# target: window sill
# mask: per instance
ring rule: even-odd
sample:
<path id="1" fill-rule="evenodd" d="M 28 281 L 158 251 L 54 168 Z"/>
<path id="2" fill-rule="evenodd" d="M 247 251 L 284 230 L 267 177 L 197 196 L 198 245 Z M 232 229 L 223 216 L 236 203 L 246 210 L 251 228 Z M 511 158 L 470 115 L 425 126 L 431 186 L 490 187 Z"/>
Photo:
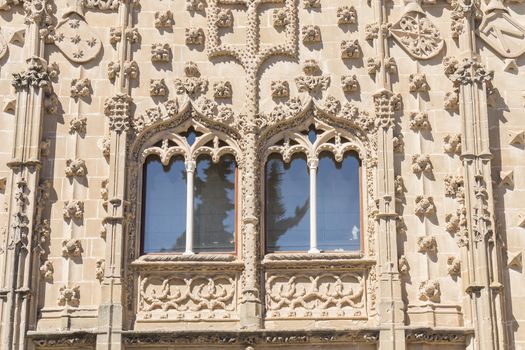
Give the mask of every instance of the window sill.
<path id="1" fill-rule="evenodd" d="M 151 262 L 158 262 L 187 261 L 197 261 L 201 262 L 212 261 L 219 261 L 223 262 L 234 261 L 237 257 L 233 254 L 223 254 L 194 254 L 190 255 L 178 254 L 146 254 L 139 257 L 136 261 Z"/>
<path id="2" fill-rule="evenodd" d="M 171 269 L 169 270 L 185 269 L 200 270 L 211 269 L 215 266 L 219 266 L 223 267 L 226 265 L 229 269 L 238 270 L 242 269 L 244 265 L 241 261 L 236 260 L 236 255 L 230 254 L 197 254 L 193 255 L 171 254 L 147 254 L 140 257 L 131 263 L 131 267 L 139 270 L 162 269 Z"/>
<path id="3" fill-rule="evenodd" d="M 313 266 L 317 268 L 322 268 L 339 267 L 343 268 L 348 267 L 358 267 L 369 266 L 375 264 L 376 260 L 363 258 L 363 254 L 360 252 L 332 252 L 328 253 L 270 253 L 265 256 L 262 262 L 263 266 L 270 268 L 309 268 Z"/>

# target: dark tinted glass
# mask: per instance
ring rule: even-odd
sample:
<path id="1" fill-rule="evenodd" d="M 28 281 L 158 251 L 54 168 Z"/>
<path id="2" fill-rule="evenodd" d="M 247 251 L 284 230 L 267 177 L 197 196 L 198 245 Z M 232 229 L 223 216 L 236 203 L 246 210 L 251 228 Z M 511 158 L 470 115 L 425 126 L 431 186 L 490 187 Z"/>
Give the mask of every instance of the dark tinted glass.
<path id="1" fill-rule="evenodd" d="M 143 233 L 144 237 L 143 244 L 143 249 L 144 253 L 160 252 L 184 252 L 185 242 L 186 214 L 186 180 L 184 160 L 181 158 L 174 158 L 168 167 L 164 167 L 158 158 L 149 157 L 144 166 L 143 199 Z"/>
<path id="2" fill-rule="evenodd" d="M 235 175 L 236 165 L 233 156 L 223 156 L 217 164 L 214 164 L 209 156 L 203 156 L 198 159 L 195 175 L 194 190 L 194 252 L 230 252 L 234 250 L 235 206 Z"/>
<path id="3" fill-rule="evenodd" d="M 309 249 L 309 232 L 310 228 L 309 217 L 309 178 L 305 157 L 295 156 L 289 164 L 285 164 L 279 155 L 271 155 L 268 160 L 266 166 L 266 226 L 267 236 L 266 243 L 267 251 L 305 251 Z"/>
<path id="4" fill-rule="evenodd" d="M 360 249 L 360 179 L 359 175 L 360 167 L 358 158 L 352 153 L 347 153 L 341 163 L 336 163 L 333 154 L 325 152 L 320 156 L 317 177 L 317 204 L 318 246 L 320 250 L 354 251 Z"/>

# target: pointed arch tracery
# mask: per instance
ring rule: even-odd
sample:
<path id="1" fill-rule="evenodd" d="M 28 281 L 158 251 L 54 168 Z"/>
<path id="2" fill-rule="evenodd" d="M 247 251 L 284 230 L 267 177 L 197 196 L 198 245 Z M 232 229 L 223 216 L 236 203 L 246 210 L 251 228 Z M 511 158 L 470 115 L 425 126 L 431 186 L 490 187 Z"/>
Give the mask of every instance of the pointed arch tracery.
<path id="1" fill-rule="evenodd" d="M 375 223 L 373 219 L 373 214 L 375 205 L 376 151 L 376 136 L 374 123 L 366 112 L 358 112 L 357 108 L 353 110 L 348 106 L 345 111 L 332 112 L 310 100 L 292 112 L 288 111 L 286 117 L 278 119 L 260 133 L 266 137 L 261 142 L 261 160 L 265 165 L 271 154 L 280 154 L 284 163 L 290 163 L 295 155 L 304 155 L 310 172 L 315 171 L 318 167 L 320 155 L 326 153 L 332 154 L 335 161 L 340 164 L 346 155 L 352 153 L 356 155 L 361 165 L 360 172 L 361 181 L 359 187 L 363 204 L 361 206 L 362 223 L 361 232 L 365 233 L 361 248 L 361 254 L 371 257 L 375 255 Z M 314 230 L 310 225 L 310 254 L 319 252 L 317 245 Z M 315 181 L 310 177 L 310 193 L 316 186 Z M 310 212 L 310 224 L 315 215 Z M 267 184 L 263 184 L 263 194 Z M 315 139 L 310 135 L 315 132 Z M 266 226 L 263 231 L 266 232 Z"/>

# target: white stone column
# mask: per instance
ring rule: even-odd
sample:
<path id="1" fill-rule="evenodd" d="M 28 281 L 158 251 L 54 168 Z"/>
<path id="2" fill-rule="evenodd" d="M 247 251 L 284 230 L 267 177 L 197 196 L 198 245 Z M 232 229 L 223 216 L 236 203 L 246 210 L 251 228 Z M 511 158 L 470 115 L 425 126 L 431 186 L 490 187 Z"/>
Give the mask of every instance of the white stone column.
<path id="1" fill-rule="evenodd" d="M 308 253 L 320 253 L 320 251 L 317 247 L 317 194 L 316 196 L 317 188 L 317 182 L 316 180 L 318 164 L 318 159 L 314 158 L 308 159 L 308 165 L 310 173 L 309 175 L 310 183 L 310 198 L 309 202 L 310 206 L 310 248 Z"/>
<path id="2" fill-rule="evenodd" d="M 186 242 L 184 255 L 193 255 L 193 212 L 194 204 L 193 206 L 194 194 L 194 176 L 196 165 L 196 161 L 187 161 L 185 164 L 187 177 L 187 181 L 186 220 Z"/>

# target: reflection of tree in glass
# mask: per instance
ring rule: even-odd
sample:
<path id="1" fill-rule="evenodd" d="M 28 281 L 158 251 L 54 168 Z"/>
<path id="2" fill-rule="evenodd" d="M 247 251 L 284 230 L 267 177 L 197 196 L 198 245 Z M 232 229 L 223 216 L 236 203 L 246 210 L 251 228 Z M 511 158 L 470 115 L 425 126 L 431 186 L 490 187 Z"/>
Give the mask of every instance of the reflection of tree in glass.
<path id="1" fill-rule="evenodd" d="M 232 156 L 225 156 L 215 165 L 208 156 L 199 159 L 194 181 L 194 202 L 195 204 L 193 216 L 194 220 L 194 245 L 196 251 L 232 251 L 234 238 L 232 226 L 229 231 L 227 225 L 229 222 L 233 227 L 233 217 L 230 212 L 234 210 L 233 196 L 228 195 L 234 191 L 234 183 L 235 161 Z M 177 248 L 185 246 L 185 232 L 176 242 Z"/>
<path id="2" fill-rule="evenodd" d="M 277 243 L 281 236 L 293 227 L 299 224 L 309 209 L 309 199 L 306 199 L 304 204 L 300 207 L 296 206 L 294 216 L 284 218 L 286 211 L 283 201 L 281 190 L 283 172 L 279 168 L 279 164 L 283 164 L 281 160 L 274 159 L 268 162 L 269 172 L 267 168 L 266 181 L 267 214 L 266 225 L 268 234 L 267 235 L 267 247 L 273 247 L 277 250 L 279 250 Z M 291 165 L 289 164 L 284 164 L 285 169 Z"/>

